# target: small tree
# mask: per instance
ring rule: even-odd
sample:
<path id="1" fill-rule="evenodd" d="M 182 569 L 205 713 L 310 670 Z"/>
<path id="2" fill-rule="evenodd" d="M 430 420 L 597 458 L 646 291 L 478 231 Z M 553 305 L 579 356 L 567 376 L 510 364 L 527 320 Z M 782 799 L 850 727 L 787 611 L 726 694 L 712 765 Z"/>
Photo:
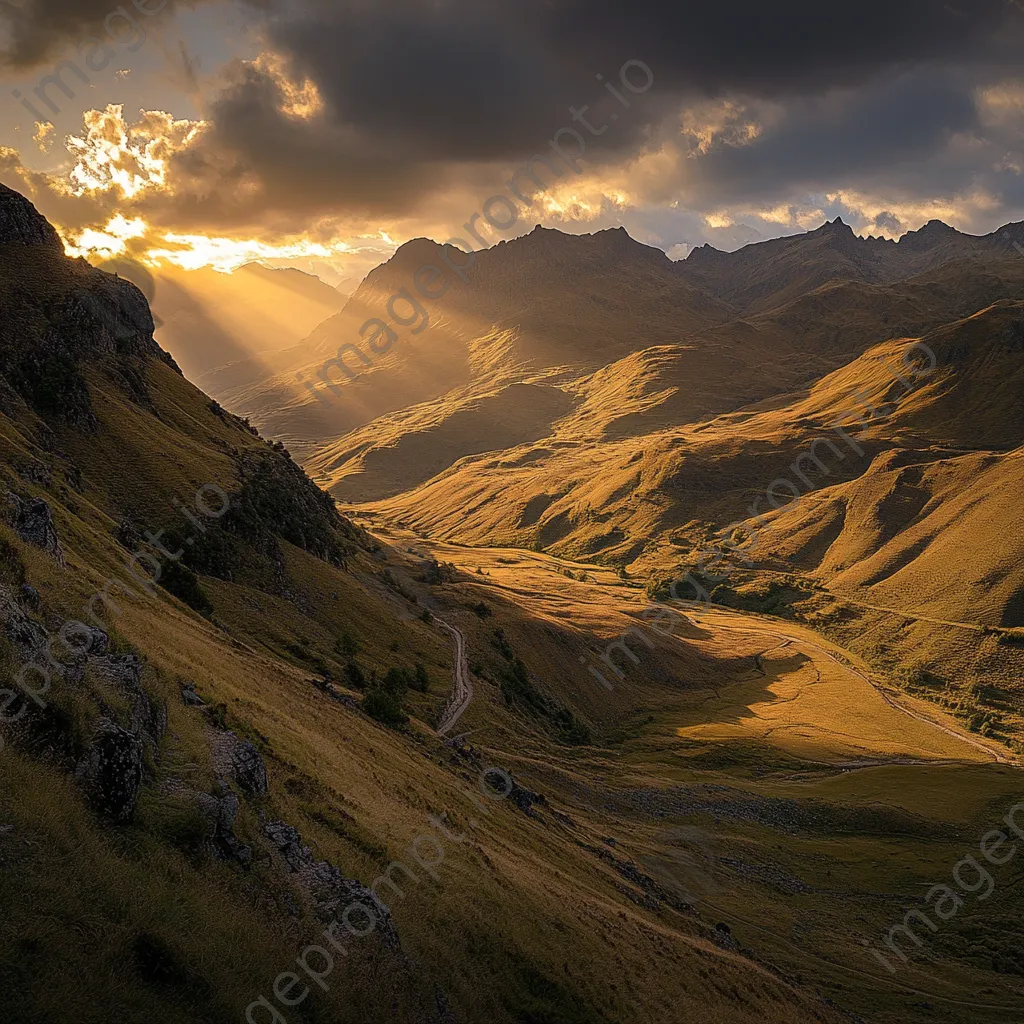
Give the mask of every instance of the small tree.
<path id="1" fill-rule="evenodd" d="M 369 716 L 386 725 L 394 727 L 408 723 L 408 718 L 403 709 L 400 700 L 382 688 L 376 688 L 367 693 L 362 702 L 362 708 Z"/>

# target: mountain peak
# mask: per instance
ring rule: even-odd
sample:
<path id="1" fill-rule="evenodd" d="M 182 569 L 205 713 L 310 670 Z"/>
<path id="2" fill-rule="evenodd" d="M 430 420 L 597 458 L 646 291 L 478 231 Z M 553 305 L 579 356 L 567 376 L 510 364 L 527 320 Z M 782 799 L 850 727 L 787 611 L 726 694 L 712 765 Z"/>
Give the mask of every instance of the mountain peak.
<path id="1" fill-rule="evenodd" d="M 922 227 L 918 231 L 908 233 L 920 237 L 934 237 L 954 235 L 958 233 L 955 228 L 938 219 L 931 219 Z"/>
<path id="2" fill-rule="evenodd" d="M 917 249 L 926 250 L 941 244 L 951 238 L 960 234 L 957 230 L 938 219 L 932 219 L 918 230 L 909 232 L 900 238 L 900 244 Z"/>
<path id="3" fill-rule="evenodd" d="M 63 255 L 63 246 L 56 231 L 27 198 L 5 185 L 0 184 L 0 245 L 41 245 L 55 249 Z"/>
<path id="4" fill-rule="evenodd" d="M 837 216 L 833 221 L 826 220 L 824 224 L 814 233 L 833 235 L 837 234 L 844 235 L 853 235 L 853 229 L 845 222 L 841 216 Z"/>

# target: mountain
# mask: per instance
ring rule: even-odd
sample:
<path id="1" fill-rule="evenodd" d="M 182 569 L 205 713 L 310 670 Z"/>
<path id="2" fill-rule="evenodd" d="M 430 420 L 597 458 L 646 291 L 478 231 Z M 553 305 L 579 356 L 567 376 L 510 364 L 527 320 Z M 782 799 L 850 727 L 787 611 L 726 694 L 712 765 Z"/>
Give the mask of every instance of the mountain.
<path id="1" fill-rule="evenodd" d="M 663 410 L 666 422 L 683 422 L 727 411 L 792 388 L 840 366 L 883 335 L 917 334 L 1015 293 L 1017 256 L 1011 241 L 1024 238 L 1024 225 L 1014 225 L 984 238 L 969 237 L 936 222 L 895 242 L 859 238 L 837 221 L 807 234 L 747 246 L 734 254 L 701 248 L 679 263 L 632 239 L 621 229 L 576 236 L 544 229 L 475 254 L 465 272 L 449 270 L 434 243 L 422 238 L 405 244 L 358 287 L 342 312 L 324 321 L 299 345 L 269 360 L 250 360 L 230 367 L 234 383 L 203 377 L 217 399 L 289 444 L 303 460 L 331 443 L 333 464 L 354 447 L 342 438 L 396 412 L 464 397 L 472 403 L 486 401 L 510 383 L 526 383 L 530 375 L 561 385 L 566 374 L 577 378 L 644 351 L 657 352 L 674 402 Z M 424 301 L 413 285 L 417 271 L 432 264 L 444 273 L 431 287 L 444 295 Z M 374 339 L 359 333 L 374 317 L 391 324 L 395 335 Z M 449 253 L 451 267 L 471 260 Z M 546 428 L 542 419 L 523 438 Z"/>
<path id="2" fill-rule="evenodd" d="M 973 313 L 991 302 L 1019 294 L 1024 266 L 1015 254 L 997 259 L 946 266 L 890 285 L 845 281 L 823 286 L 767 313 L 752 314 L 676 337 L 675 343 L 646 335 L 634 336 L 634 350 L 593 371 L 581 359 L 574 364 L 515 361 L 508 355 L 522 332 L 506 319 L 474 343 L 479 368 L 465 371 L 463 384 L 438 379 L 428 400 L 412 395 L 407 408 L 378 417 L 333 442 L 323 438 L 307 465 L 345 501 L 389 498 L 418 484 L 467 457 L 535 442 L 539 454 L 529 460 L 536 467 L 549 460 L 557 479 L 575 481 L 607 475 L 602 448 L 621 468 L 621 485 L 635 473 L 627 467 L 644 452 L 667 446 L 659 471 L 668 477 L 681 456 L 671 432 L 801 388 L 855 358 L 883 337 L 919 336 L 933 327 Z M 394 383 L 408 379 L 395 365 L 412 358 L 413 339 L 403 355 L 384 360 L 353 385 L 348 394 L 367 398 L 343 406 L 349 415 L 365 414 L 372 393 L 386 394 L 376 380 Z M 515 434 L 508 432 L 503 405 L 514 403 L 512 387 L 521 398 L 538 398 L 538 413 L 529 424 L 531 401 L 522 401 L 517 409 Z M 518 514 L 493 508 L 481 512 L 507 536 Z M 567 473 L 565 462 L 578 451 L 582 464 Z M 543 490 L 524 478 L 523 487 L 531 498 Z M 408 388 L 386 393 L 392 403 L 408 396 Z M 427 507 L 436 518 L 446 506 L 431 502 Z M 561 406 L 546 398 L 554 387 L 561 395 Z M 467 463 L 459 472 L 478 477 L 477 470 Z M 508 496 L 509 479 L 493 485 Z M 480 427 L 461 430 L 476 417 Z M 589 499 L 577 507 L 580 513 L 591 504 Z M 444 341 L 432 344 L 434 357 Z M 414 377 L 425 388 L 426 376 Z"/>
<path id="3" fill-rule="evenodd" d="M 891 623 L 909 615 L 922 636 L 912 643 L 875 624 L 873 637 L 890 636 L 880 663 L 896 674 L 920 660 L 922 646 L 944 651 L 955 639 L 958 666 L 985 658 L 1003 693 L 999 734 L 1009 741 L 1021 723 L 1013 708 L 1018 655 L 1012 644 L 940 634 L 943 621 L 965 623 L 978 639 L 985 629 L 1014 630 L 1022 587 L 1012 514 L 1020 484 L 1021 404 L 1024 389 L 1018 351 L 1024 264 L 1010 243 L 1022 233 L 1019 224 L 978 239 L 934 222 L 896 242 L 859 238 L 838 221 L 803 236 L 759 243 L 733 254 L 700 251 L 676 265 L 617 231 L 575 238 L 543 231 L 481 254 L 472 284 L 445 306 L 445 331 L 433 338 L 428 358 L 461 357 L 457 372 L 414 375 L 420 341 L 406 338 L 350 387 L 352 419 L 367 414 L 384 383 L 418 381 L 423 399 L 408 385 L 389 395 L 389 404 L 408 403 L 311 450 L 305 464 L 340 499 L 448 543 L 542 548 L 560 557 L 593 560 L 654 582 L 692 561 L 720 528 L 749 518 L 751 499 L 801 465 L 814 476 L 799 488 L 816 492 L 772 517 L 747 588 L 794 573 L 790 560 L 800 553 L 800 587 L 830 589 L 849 616 L 857 605 L 885 607 Z M 633 299 L 645 316 L 664 299 L 662 273 L 680 273 L 691 282 L 678 296 L 676 333 L 636 332 L 634 314 L 609 314 L 630 330 L 600 332 L 592 309 L 625 263 L 633 276 L 616 300 Z M 866 402 L 888 413 L 859 432 L 857 458 L 833 460 L 823 480 L 805 453 L 820 451 L 837 417 L 861 415 Z M 430 245 L 421 240 L 369 278 L 364 288 L 365 315 L 429 257 Z M 898 368 L 902 352 L 919 341 L 939 363 L 927 386 L 904 396 Z M 941 566 L 955 550 L 969 551 L 972 576 L 957 586 Z M 545 302 L 545 264 L 564 298 L 560 310 Z M 891 588 L 878 574 L 891 563 L 913 586 Z M 334 321 L 315 334 L 321 354 L 335 341 Z M 827 617 L 839 607 L 824 597 L 808 614 Z M 913 518 L 923 506 L 929 514 L 927 545 Z M 977 696 L 955 702 L 970 716 L 979 712 Z M 615 341 L 606 348 L 589 344 L 594 335 Z M 855 622 L 842 635 L 856 649 Z M 746 601 L 722 587 L 723 602 Z"/>

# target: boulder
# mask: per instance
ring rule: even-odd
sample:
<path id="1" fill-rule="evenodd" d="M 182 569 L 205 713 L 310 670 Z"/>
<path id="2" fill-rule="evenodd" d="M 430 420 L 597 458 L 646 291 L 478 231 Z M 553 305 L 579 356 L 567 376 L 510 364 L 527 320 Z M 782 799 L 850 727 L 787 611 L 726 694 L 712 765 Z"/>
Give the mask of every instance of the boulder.
<path id="1" fill-rule="evenodd" d="M 208 842 L 213 855 L 226 860 L 233 860 L 247 867 L 251 864 L 253 855 L 251 848 L 242 843 L 234 833 L 234 827 L 240 808 L 238 797 L 233 793 L 225 780 L 218 780 L 218 795 L 202 793 L 197 796 L 197 804 L 206 817 L 209 825 L 208 832 Z"/>
<path id="2" fill-rule="evenodd" d="M 182 702 L 189 707 L 202 707 L 206 706 L 206 702 L 196 693 L 195 684 L 191 682 L 186 682 L 181 689 Z"/>
<path id="3" fill-rule="evenodd" d="M 87 631 L 89 636 L 89 645 L 87 649 L 87 653 L 99 656 L 106 654 L 109 649 L 110 641 L 108 633 L 103 629 L 96 627 L 91 627 L 84 624 L 80 624 L 76 631 L 84 632 Z"/>
<path id="4" fill-rule="evenodd" d="M 143 771 L 143 745 L 138 736 L 107 719 L 102 719 L 94 734 L 87 753 L 79 765 L 76 773 L 94 809 L 118 825 L 132 820 L 141 788 Z"/>

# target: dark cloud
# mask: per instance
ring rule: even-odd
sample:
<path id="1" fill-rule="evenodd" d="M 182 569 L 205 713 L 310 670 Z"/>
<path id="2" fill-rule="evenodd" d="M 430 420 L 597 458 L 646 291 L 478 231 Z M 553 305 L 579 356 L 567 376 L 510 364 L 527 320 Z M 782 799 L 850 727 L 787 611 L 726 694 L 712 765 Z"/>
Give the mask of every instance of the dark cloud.
<path id="1" fill-rule="evenodd" d="M 319 117 L 303 122 L 282 116 L 274 82 L 258 69 L 239 74 L 211 112 L 215 141 L 265 184 L 275 201 L 290 207 L 339 204 L 370 211 L 406 209 L 453 174 L 464 179 L 472 167 L 490 164 L 513 166 L 543 147 L 556 129 L 570 123 L 569 106 L 590 104 L 592 123 L 600 127 L 616 104 L 595 76 L 615 82 L 624 61 L 641 60 L 653 70 L 656 85 L 591 146 L 590 157 L 611 163 L 636 150 L 683 102 L 730 96 L 782 105 L 792 116 L 756 145 L 714 153 L 704 163 L 708 183 L 722 195 L 746 187 L 765 196 L 804 179 L 821 183 L 834 171 L 867 170 L 895 159 L 921 159 L 973 118 L 970 83 L 1017 62 L 1021 11 L 1004 0 L 863 0 L 828 5 L 815 0 L 784 0 L 780 3 L 634 0 L 400 0 L 386 4 L 354 0 L 261 0 L 268 45 L 286 60 L 294 77 L 315 82 L 326 106 Z M 935 68 L 960 68 L 961 80 L 948 83 Z"/>
<path id="2" fill-rule="evenodd" d="M 3 30 L 3 42 L 0 46 L 0 67 L 12 69 L 28 69 L 58 58 L 74 57 L 73 51 L 87 36 L 132 38 L 129 23 L 117 12 L 120 8 L 137 22 L 147 27 L 157 18 L 167 17 L 178 7 L 195 5 L 187 0 L 70 0 L 0 0 L 0 26 Z"/>
<path id="3" fill-rule="evenodd" d="M 878 229 L 885 231 L 891 234 L 898 234 L 904 232 L 906 229 L 899 217 L 890 211 L 883 211 L 874 218 L 873 226 Z"/>
<path id="4" fill-rule="evenodd" d="M 952 0 L 860 0 L 830 4 L 815 0 L 733 0 L 729 3 L 689 0 L 410 0 L 379 4 L 348 0 L 283 0 L 271 12 L 267 33 L 273 46 L 319 85 L 337 120 L 361 130 L 394 134 L 425 155 L 451 160 L 511 158 L 537 142 L 538 133 L 563 123 L 569 105 L 599 94 L 598 73 L 615 80 L 624 61 L 643 60 L 656 74 L 656 96 L 708 96 L 738 93 L 764 98 L 817 93 L 832 87 L 857 85 L 880 72 L 938 61 L 991 61 L 1003 28 L 1020 12 L 1002 0 Z M 629 119 L 633 128 L 658 115 L 657 107 L 648 106 Z"/>
<path id="5" fill-rule="evenodd" d="M 945 191 L 963 184 L 961 180 L 942 180 L 944 168 L 928 165 L 928 157 L 944 148 L 955 133 L 972 133 L 981 127 L 970 83 L 956 73 L 929 70 L 876 81 L 857 90 L 843 90 L 812 99 L 795 99 L 785 106 L 783 115 L 747 146 L 718 145 L 692 162 L 693 175 L 688 183 L 688 196 L 711 206 L 739 201 L 770 202 L 795 191 L 813 192 L 854 186 L 880 173 L 891 183 L 895 177 L 929 179 L 930 187 Z"/>

